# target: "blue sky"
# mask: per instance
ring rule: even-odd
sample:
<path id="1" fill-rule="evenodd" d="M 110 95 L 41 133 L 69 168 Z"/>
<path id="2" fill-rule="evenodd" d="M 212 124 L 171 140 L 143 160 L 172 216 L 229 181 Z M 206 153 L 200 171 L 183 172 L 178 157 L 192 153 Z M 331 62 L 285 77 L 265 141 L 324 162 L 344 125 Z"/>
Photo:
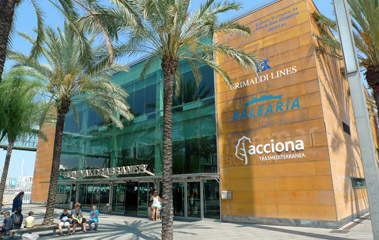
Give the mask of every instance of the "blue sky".
<path id="1" fill-rule="evenodd" d="M 36 27 L 36 18 L 35 13 L 30 1 L 23 1 L 16 11 L 15 30 L 33 35 L 33 31 L 32 29 Z M 35 159 L 35 152 L 18 151 L 14 151 L 12 158 L 8 175 L 10 177 L 17 177 L 21 175 L 21 164 L 23 158 L 24 160 L 24 176 L 29 175 L 33 175 Z M 41 0 L 43 1 L 38 1 L 42 9 L 45 13 L 45 20 L 46 24 L 53 27 L 58 26 L 62 26 L 64 19 L 63 15 L 60 14 L 58 10 L 54 8 L 48 0 Z M 313 0 L 321 13 L 329 17 L 333 18 L 333 8 L 331 4 L 331 0 Z M 31 45 L 27 43 L 20 37 L 15 34 L 13 37 L 11 47 L 16 50 L 24 52 L 26 54 L 30 52 Z M 239 0 L 243 5 L 241 12 L 243 12 L 253 8 L 267 1 L 268 0 Z M 231 12 L 221 15 L 220 21 L 224 21 L 240 14 L 237 12 Z M 191 4 L 191 9 L 195 9 L 205 0 L 193 0 Z M 0 149 L 0 166 L 3 166 L 6 151 Z M 6 68 L 10 67 L 12 63 L 10 62 L 6 62 Z"/>

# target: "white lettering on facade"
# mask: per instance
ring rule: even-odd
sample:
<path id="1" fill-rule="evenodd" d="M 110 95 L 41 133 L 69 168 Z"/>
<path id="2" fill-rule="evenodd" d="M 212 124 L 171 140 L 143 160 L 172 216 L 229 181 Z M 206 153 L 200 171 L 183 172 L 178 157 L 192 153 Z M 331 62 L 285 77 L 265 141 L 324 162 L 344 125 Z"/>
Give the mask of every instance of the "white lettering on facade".
<path id="1" fill-rule="evenodd" d="M 95 169 L 83 170 L 71 171 L 63 172 L 63 176 L 66 178 L 89 177 L 116 175 L 118 175 L 141 174 L 146 172 L 148 165 L 144 164 L 140 164 L 142 165 L 125 166 L 121 167 L 109 168 Z"/>
<path id="2" fill-rule="evenodd" d="M 246 87 L 264 82 L 271 80 L 276 79 L 293 74 L 297 73 L 297 66 L 293 66 L 284 69 L 273 72 L 269 74 L 268 73 L 254 78 L 245 80 L 240 82 L 234 83 L 232 90 L 234 90 Z"/>
<path id="3" fill-rule="evenodd" d="M 238 140 L 236 148 L 235 156 L 239 159 L 245 161 L 246 166 L 248 162 L 248 155 L 254 155 L 259 154 L 257 155 L 288 152 L 304 151 L 304 144 L 303 140 L 290 141 L 282 142 L 277 142 L 273 139 L 269 142 L 271 143 L 254 145 L 249 137 L 245 136 Z M 294 158 L 301 158 L 305 157 L 305 153 L 293 153 L 295 154 L 290 154 L 267 156 L 260 156 L 259 159 L 263 161 L 270 160 L 274 160 Z"/>

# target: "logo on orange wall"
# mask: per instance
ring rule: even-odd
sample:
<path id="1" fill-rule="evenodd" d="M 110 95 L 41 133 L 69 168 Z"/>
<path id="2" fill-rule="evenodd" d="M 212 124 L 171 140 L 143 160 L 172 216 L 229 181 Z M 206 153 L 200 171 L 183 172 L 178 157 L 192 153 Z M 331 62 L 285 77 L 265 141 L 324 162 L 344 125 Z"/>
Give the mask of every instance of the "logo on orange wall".
<path id="1" fill-rule="evenodd" d="M 303 140 L 288 141 L 282 142 L 276 142 L 273 138 L 269 143 L 254 145 L 251 139 L 245 136 L 244 136 L 239 139 L 235 149 L 235 155 L 238 159 L 243 160 L 246 166 L 248 163 L 248 155 L 256 155 L 271 154 L 278 153 L 279 155 L 264 156 L 260 156 L 258 160 L 264 161 L 271 160 L 275 160 L 297 158 L 304 158 L 305 154 L 302 152 L 304 149 L 304 144 Z M 284 152 L 287 154 L 280 154 Z"/>
<path id="2" fill-rule="evenodd" d="M 236 144 L 236 149 L 235 156 L 239 159 L 245 162 L 245 165 L 247 165 L 248 161 L 248 155 L 246 147 L 247 144 L 251 144 L 252 143 L 251 139 L 245 136 L 243 136 L 243 137 L 239 139 L 237 145 Z"/>
<path id="3" fill-rule="evenodd" d="M 266 63 L 270 60 L 268 59 L 267 59 L 263 61 L 259 64 L 257 71 L 259 72 L 263 72 L 269 69 L 271 69 L 271 67 Z"/>
<path id="4" fill-rule="evenodd" d="M 270 114 L 297 109 L 301 108 L 298 97 L 293 100 L 288 99 L 287 101 L 282 101 L 283 95 L 273 96 L 275 95 L 263 95 L 260 97 L 253 97 L 253 99 L 245 103 L 243 110 L 238 110 L 234 111 L 233 116 L 233 121 L 240 120 L 257 117 Z M 258 105 L 257 107 L 251 106 L 257 103 L 268 101 L 275 100 L 275 102 L 271 102 L 264 104 Z"/>

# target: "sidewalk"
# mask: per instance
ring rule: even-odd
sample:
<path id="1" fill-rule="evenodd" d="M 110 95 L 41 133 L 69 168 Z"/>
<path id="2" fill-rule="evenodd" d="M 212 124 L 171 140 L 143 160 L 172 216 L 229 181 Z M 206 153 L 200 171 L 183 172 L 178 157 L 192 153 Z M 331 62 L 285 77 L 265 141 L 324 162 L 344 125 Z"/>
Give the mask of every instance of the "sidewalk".
<path id="1" fill-rule="evenodd" d="M 334 239 L 338 240 L 347 239 L 358 239 L 360 240 L 373 239 L 371 231 L 371 224 L 369 215 L 337 230 L 320 228 L 286 227 L 280 226 L 249 224 L 228 223 L 210 220 L 196 221 L 189 222 L 179 221 L 174 221 L 174 240 L 195 240 L 212 239 L 216 240 L 225 239 L 241 240 L 250 239 L 280 239 L 285 240 L 289 239 L 293 240 L 302 239 Z M 122 240 L 138 240 L 142 239 L 151 240 L 160 239 L 161 223 L 149 221 L 147 218 L 141 218 L 104 214 L 100 216 L 99 230 L 83 233 L 79 227 L 76 234 L 70 236 L 66 235 L 62 237 L 58 235 L 53 236 L 51 231 L 38 233 L 42 236 L 38 239 L 78 239 L 109 240 L 113 239 Z M 36 223 L 41 223 L 44 215 L 45 207 L 36 205 L 23 205 L 23 211 L 24 217 L 31 210 L 35 212 Z M 57 208 L 55 218 L 58 222 L 58 217 L 62 210 Z M 85 217 L 88 218 L 89 212 L 84 212 Z M 18 235 L 15 239 L 21 239 Z M 68 233 L 65 229 L 64 233 Z"/>

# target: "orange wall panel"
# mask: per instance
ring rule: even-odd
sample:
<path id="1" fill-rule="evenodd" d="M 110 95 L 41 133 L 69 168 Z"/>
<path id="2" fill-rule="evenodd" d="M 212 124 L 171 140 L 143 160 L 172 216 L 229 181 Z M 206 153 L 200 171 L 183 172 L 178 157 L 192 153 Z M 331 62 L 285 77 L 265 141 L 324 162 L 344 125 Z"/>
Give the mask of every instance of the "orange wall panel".
<path id="1" fill-rule="evenodd" d="M 222 200 L 222 218 L 245 216 L 267 218 L 282 218 L 333 221 L 337 220 L 328 150 L 329 151 L 324 119 L 315 58 L 315 54 L 306 1 L 300 1 L 294 5 L 294 1 L 280 1 L 237 21 L 250 27 L 252 32 L 251 37 L 245 39 L 229 34 L 217 34 L 215 41 L 239 48 L 256 55 L 271 68 L 257 74 L 266 80 L 245 86 L 242 82 L 257 77 L 253 70 L 247 70 L 228 58 L 217 59 L 223 69 L 229 73 L 235 84 L 240 84 L 232 90 L 225 84 L 221 76 L 217 75 L 217 104 L 220 165 L 221 191 L 232 191 L 233 197 L 229 200 Z M 239 141 L 244 136 L 248 138 L 244 143 L 250 146 L 271 143 L 271 138 L 275 143 L 290 141 L 303 140 L 304 150 L 286 151 L 279 153 L 237 155 Z M 249 101 L 271 95 L 279 98 L 285 103 L 297 100 L 301 107 L 294 109 L 288 108 L 284 111 L 273 111 L 258 117 L 257 109 L 253 110 L 254 117 L 241 117 L 245 107 L 250 115 L 252 110 L 246 106 Z M 300 157 L 274 160 L 265 160 L 261 158 L 293 154 L 304 154 Z M 278 104 L 274 98 L 260 104 L 273 105 Z M 273 23 L 265 28 L 257 29 L 257 25 L 268 23 Z M 280 28 L 270 30 L 270 26 L 280 24 Z M 292 74 L 283 74 L 287 69 L 293 70 Z M 250 104 L 254 108 L 259 108 L 260 103 Z M 271 19 L 279 20 L 274 24 Z M 235 112 L 239 111 L 237 118 Z"/>
<path id="2" fill-rule="evenodd" d="M 43 125 L 41 129 L 47 138 L 47 142 L 39 138 L 37 149 L 35 165 L 33 181 L 32 189 L 31 202 L 40 203 L 45 203 L 47 200 L 48 191 L 50 178 L 50 174 L 52 165 L 53 152 L 55 131 L 55 127 L 50 125 Z"/>

